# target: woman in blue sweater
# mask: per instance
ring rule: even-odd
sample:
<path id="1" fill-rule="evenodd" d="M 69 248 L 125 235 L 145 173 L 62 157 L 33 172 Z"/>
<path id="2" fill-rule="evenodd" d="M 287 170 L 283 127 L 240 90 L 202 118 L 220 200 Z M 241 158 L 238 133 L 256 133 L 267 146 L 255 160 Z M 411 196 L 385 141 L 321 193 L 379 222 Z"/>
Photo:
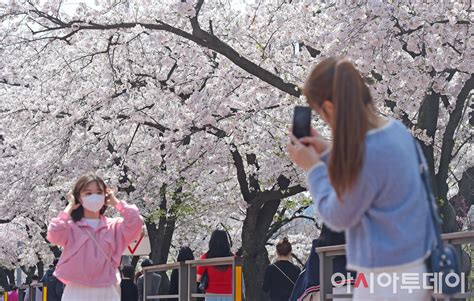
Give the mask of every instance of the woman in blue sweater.
<path id="1" fill-rule="evenodd" d="M 310 137 L 298 139 L 290 133 L 291 142 L 288 146 L 289 155 L 292 161 L 306 171 L 308 188 L 318 212 L 325 224 L 336 231 L 345 231 L 347 246 L 347 268 L 365 274 L 369 287 L 360 286 L 354 290 L 354 300 L 430 300 L 430 291 L 423 288 L 422 273 L 426 272 L 425 260 L 429 255 L 435 240 L 434 227 L 428 205 L 427 197 L 419 171 L 415 145 L 412 136 L 400 122 L 380 116 L 375 107 L 369 90 L 358 71 L 349 61 L 338 58 L 328 58 L 319 63 L 311 72 L 304 86 L 304 93 L 310 106 L 332 130 L 332 146 L 324 141 L 313 128 Z M 403 289 L 402 277 L 403 273 L 417 273 L 420 289 Z M 393 280 L 387 288 L 378 285 L 377 276 L 387 272 Z M 373 273 L 374 285 L 369 282 L 369 273 Z M 387 278 L 382 277 L 383 283 L 387 283 Z"/>

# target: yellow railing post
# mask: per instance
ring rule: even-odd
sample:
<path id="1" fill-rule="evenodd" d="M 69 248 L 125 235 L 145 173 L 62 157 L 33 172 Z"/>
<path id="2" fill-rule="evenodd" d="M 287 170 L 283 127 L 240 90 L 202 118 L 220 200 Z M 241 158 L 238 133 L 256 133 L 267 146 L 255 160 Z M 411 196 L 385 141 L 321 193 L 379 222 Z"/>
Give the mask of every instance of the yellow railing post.
<path id="1" fill-rule="evenodd" d="M 4 292 L 4 301 L 8 301 L 8 292 L 6 292 L 8 291 Z"/>
<path id="2" fill-rule="evenodd" d="M 242 297 L 243 291 L 242 293 L 243 288 L 242 281 L 242 266 L 239 264 L 235 266 L 235 301 L 242 301 Z"/>
<path id="3" fill-rule="evenodd" d="M 48 290 L 47 286 L 43 286 L 42 295 L 42 301 L 47 301 L 47 288 Z"/>

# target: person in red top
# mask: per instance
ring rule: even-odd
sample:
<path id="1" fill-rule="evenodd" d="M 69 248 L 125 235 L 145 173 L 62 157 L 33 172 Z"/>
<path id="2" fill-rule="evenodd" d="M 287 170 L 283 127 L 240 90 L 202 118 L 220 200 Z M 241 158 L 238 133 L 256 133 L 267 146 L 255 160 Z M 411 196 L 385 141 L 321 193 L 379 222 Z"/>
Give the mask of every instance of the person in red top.
<path id="1" fill-rule="evenodd" d="M 207 272 L 208 280 L 208 285 L 206 289 L 206 294 L 232 294 L 232 265 L 225 265 L 223 266 L 201 266 L 197 267 L 197 281 L 200 282 L 203 275 Z M 230 257 L 234 256 L 230 249 L 230 244 L 228 236 L 226 232 L 222 230 L 215 230 L 212 234 L 209 243 L 209 249 L 207 253 L 204 254 L 199 258 L 206 259 L 224 257 Z M 233 297 L 215 296 L 209 296 L 204 299 L 207 301 L 231 301 Z"/>

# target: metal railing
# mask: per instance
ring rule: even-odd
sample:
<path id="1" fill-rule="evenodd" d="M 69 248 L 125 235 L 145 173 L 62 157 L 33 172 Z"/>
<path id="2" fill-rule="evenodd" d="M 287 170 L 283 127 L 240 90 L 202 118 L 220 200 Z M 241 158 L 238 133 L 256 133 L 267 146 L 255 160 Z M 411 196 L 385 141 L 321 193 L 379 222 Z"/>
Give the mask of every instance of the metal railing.
<path id="1" fill-rule="evenodd" d="M 201 260 L 193 260 L 182 263 L 165 264 L 152 266 L 143 268 L 144 282 L 143 295 L 145 301 L 152 300 L 164 300 L 174 298 L 180 301 L 195 301 L 200 297 L 208 297 L 212 296 L 219 297 L 231 297 L 233 301 L 243 301 L 243 295 L 242 259 L 238 257 L 227 257 L 223 258 L 217 258 Z M 196 270 L 198 266 L 218 266 L 221 265 L 230 265 L 232 269 L 232 294 L 206 294 L 198 293 L 196 284 L 197 274 Z M 168 271 L 171 270 L 178 270 L 179 279 L 178 294 L 168 295 L 152 295 L 151 289 L 152 273 Z"/>
<path id="2" fill-rule="evenodd" d="M 241 257 L 226 257 L 201 260 L 193 260 L 184 262 L 158 265 L 143 268 L 144 281 L 143 290 L 144 301 L 153 300 L 177 299 L 180 301 L 195 301 L 200 297 L 208 297 L 212 296 L 225 297 L 231 297 L 233 301 L 243 301 L 243 289 L 242 262 Z M 231 265 L 232 271 L 232 294 L 206 294 L 198 293 L 196 284 L 197 274 L 196 270 L 198 266 L 218 266 L 221 265 Z M 327 301 L 337 298 L 351 298 L 353 294 L 333 294 L 332 289 L 331 278 L 333 274 L 333 257 L 341 255 L 345 255 L 345 245 L 332 246 L 315 248 L 320 260 L 320 301 Z M 179 279 L 178 290 L 178 294 L 160 295 L 152 295 L 152 274 L 158 272 L 165 272 L 170 270 L 178 270 Z M 442 237 L 444 241 L 453 245 L 458 246 L 466 244 L 474 243 L 474 231 L 466 231 L 453 233 L 443 234 Z M 40 283 L 30 285 L 30 291 L 29 301 L 47 301 L 47 287 Z M 474 292 L 467 292 L 457 294 L 451 298 L 474 298 Z M 18 289 L 19 295 L 19 301 L 23 301 L 23 293 L 29 286 L 23 286 Z M 35 288 L 42 288 L 42 300 L 36 300 Z M 0 296 L 4 296 L 4 301 L 8 301 L 8 292 L 0 289 Z M 463 266 L 464 257 L 460 255 L 461 266 Z M 434 296 L 440 298 L 441 296 Z M 450 298 L 443 300 L 450 300 Z"/>
<path id="3" fill-rule="evenodd" d="M 48 287 L 42 283 L 38 283 L 34 284 L 30 284 L 29 295 L 29 296 L 28 300 L 31 301 L 47 301 L 47 291 Z M 38 300 L 37 300 L 36 295 L 36 289 L 38 288 L 42 288 L 42 299 Z"/>
<path id="4" fill-rule="evenodd" d="M 211 259 L 199 260 L 185 261 L 188 266 L 188 291 L 189 301 L 196 301 L 198 297 L 218 296 L 219 297 L 232 297 L 232 300 L 237 301 L 242 301 L 243 297 L 243 288 L 242 265 L 242 259 L 239 257 L 228 257 L 224 258 L 215 258 Z M 199 266 L 217 266 L 221 265 L 232 265 L 232 295 L 204 294 L 198 294 L 196 285 L 194 285 L 196 277 L 196 268 Z"/>
<path id="5" fill-rule="evenodd" d="M 331 278 L 333 274 L 333 257 L 341 255 L 345 255 L 345 245 L 336 245 L 334 246 L 322 247 L 316 248 L 316 252 L 318 253 L 320 262 L 320 301 L 328 301 L 337 298 L 351 298 L 353 294 L 332 294 L 332 288 Z M 444 241 L 453 245 L 458 246 L 465 244 L 474 243 L 474 231 L 467 231 L 463 232 L 459 232 L 443 234 L 442 237 Z M 447 300 L 459 298 L 474 298 L 474 292 L 458 293 L 451 298 L 441 299 L 439 300 Z M 460 265 L 463 266 L 463 256 L 460 256 Z M 437 301 L 441 296 L 439 295 L 434 295 Z"/>
<path id="6" fill-rule="evenodd" d="M 29 287 L 28 294 L 28 301 L 47 301 L 47 286 L 42 283 L 35 283 L 37 284 L 24 285 L 20 287 L 17 289 L 18 295 L 18 301 L 22 301 L 26 300 L 26 291 Z M 8 295 L 11 291 L 0 290 L 0 296 L 3 296 L 3 301 L 8 301 L 9 299 Z M 42 297 L 39 299 L 36 298 L 36 289 L 38 288 L 42 288 Z"/>
<path id="7" fill-rule="evenodd" d="M 145 301 L 150 300 L 164 300 L 174 298 L 180 300 L 188 300 L 186 299 L 181 299 L 180 296 L 185 297 L 187 292 L 186 287 L 182 286 L 187 283 L 187 267 L 185 263 L 173 263 L 169 264 L 156 265 L 143 268 L 144 283 L 143 284 L 143 295 Z M 179 287 L 177 295 L 153 295 L 152 288 L 152 283 L 153 277 L 151 277 L 153 273 L 160 272 L 165 272 L 171 270 L 179 270 Z"/>

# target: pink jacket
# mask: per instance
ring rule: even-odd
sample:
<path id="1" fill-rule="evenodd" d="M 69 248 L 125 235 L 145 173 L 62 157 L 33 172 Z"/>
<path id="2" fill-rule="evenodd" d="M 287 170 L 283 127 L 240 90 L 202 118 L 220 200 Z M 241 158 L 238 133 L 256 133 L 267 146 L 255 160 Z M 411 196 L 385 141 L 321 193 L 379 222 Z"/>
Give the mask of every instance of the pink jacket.
<path id="1" fill-rule="evenodd" d="M 73 222 L 69 214 L 63 211 L 57 217 L 52 219 L 48 229 L 47 238 L 51 243 L 64 247 L 63 251 L 55 271 L 54 275 L 66 284 L 73 283 L 93 287 L 106 287 L 119 283 L 121 279 L 117 279 L 117 269 L 120 264 L 121 256 L 127 246 L 137 238 L 140 233 L 143 223 L 137 207 L 134 205 L 130 205 L 121 200 L 115 207 L 121 214 L 123 218 L 109 218 L 102 216 L 98 226 L 95 230 L 84 221 Z M 93 234 L 98 243 L 113 264 L 113 267 L 87 233 L 86 230 Z"/>

